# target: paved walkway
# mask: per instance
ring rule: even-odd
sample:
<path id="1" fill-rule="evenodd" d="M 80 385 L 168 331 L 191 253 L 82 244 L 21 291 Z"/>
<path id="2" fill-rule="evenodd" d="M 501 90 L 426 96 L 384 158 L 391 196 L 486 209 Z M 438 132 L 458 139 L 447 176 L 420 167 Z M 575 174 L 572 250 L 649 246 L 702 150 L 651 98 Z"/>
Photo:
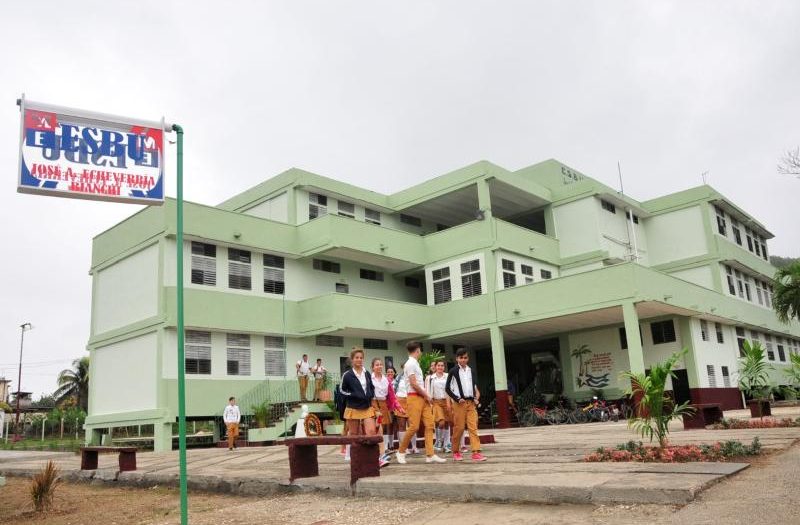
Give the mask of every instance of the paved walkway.
<path id="1" fill-rule="evenodd" d="M 484 446 L 489 461 L 477 465 L 470 462 L 426 465 L 423 456 L 408 456 L 409 464 L 402 466 L 394 463 L 382 470 L 380 478 L 364 478 L 351 487 L 349 483 L 349 466 L 333 446 L 319 446 L 320 476 L 289 483 L 287 451 L 283 445 L 242 449 L 193 449 L 187 453 L 190 488 L 229 493 L 260 495 L 297 491 L 321 491 L 342 495 L 357 494 L 367 496 L 418 497 L 421 493 L 431 498 L 485 501 L 511 501 L 545 503 L 646 503 L 679 504 L 690 502 L 704 488 L 744 468 L 747 464 L 727 463 L 642 464 L 638 463 L 583 463 L 582 457 L 600 446 L 611 446 L 638 438 L 623 422 L 495 430 L 496 444 Z M 67 479 L 88 479 L 143 486 L 176 485 L 178 479 L 177 452 L 137 454 L 138 471 L 117 473 L 116 455 L 100 455 L 100 469 L 94 472 L 79 471 L 79 457 L 66 453 L 0 451 L 0 475 L 27 475 L 40 468 L 49 459 L 56 461 Z M 683 430 L 681 423 L 671 426 L 673 444 L 714 442 L 735 439 L 748 445 L 757 435 L 766 449 L 783 450 L 800 438 L 800 428 L 741 430 Z M 773 409 L 777 417 L 798 417 L 799 407 Z M 746 411 L 729 411 L 727 417 L 750 417 Z"/>

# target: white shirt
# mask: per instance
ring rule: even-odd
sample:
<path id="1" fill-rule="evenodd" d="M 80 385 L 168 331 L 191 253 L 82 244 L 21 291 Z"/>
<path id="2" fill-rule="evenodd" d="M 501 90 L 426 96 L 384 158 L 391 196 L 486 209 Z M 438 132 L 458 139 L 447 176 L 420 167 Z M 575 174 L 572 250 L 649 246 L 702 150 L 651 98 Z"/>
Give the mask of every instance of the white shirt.
<path id="1" fill-rule="evenodd" d="M 223 414 L 223 419 L 225 423 L 239 423 L 241 417 L 240 410 L 238 405 L 232 405 L 228 404 L 225 408 Z"/>
<path id="2" fill-rule="evenodd" d="M 301 360 L 296 363 L 299 367 L 297 371 L 297 375 L 300 376 L 308 376 L 310 368 L 310 366 L 309 362 L 304 360 Z"/>
<path id="3" fill-rule="evenodd" d="M 399 398 L 407 398 L 407 393 L 405 377 L 401 376 L 398 380 L 395 395 Z"/>
<path id="4" fill-rule="evenodd" d="M 361 384 L 362 388 L 365 393 L 367 392 L 367 381 L 365 371 L 362 367 L 361 374 L 357 373 L 355 369 L 351 369 Z"/>
<path id="5" fill-rule="evenodd" d="M 429 392 L 433 399 L 446 399 L 447 395 L 445 389 L 446 384 L 447 380 L 447 374 L 443 373 L 441 377 L 435 374 L 430 376 L 430 385 Z"/>
<path id="6" fill-rule="evenodd" d="M 384 374 L 379 380 L 373 373 L 372 378 L 372 382 L 374 390 L 374 395 L 376 399 L 381 400 L 385 400 L 388 395 L 388 389 L 389 385 L 388 380 Z"/>
<path id="7" fill-rule="evenodd" d="M 458 371 L 459 377 L 463 391 L 465 397 L 474 397 L 474 387 L 472 383 L 472 375 L 470 367 L 468 365 L 462 368 L 460 365 Z M 458 399 L 461 397 L 461 393 L 458 388 L 458 384 L 454 378 L 451 382 L 450 388 Z"/>
<path id="8" fill-rule="evenodd" d="M 416 392 L 411 385 L 410 380 L 410 376 L 416 376 L 417 386 L 424 387 L 424 376 L 417 360 L 410 355 L 408 361 L 405 363 L 403 368 L 404 372 L 404 379 L 406 390 L 406 392 L 412 393 L 416 393 Z"/>
<path id="9" fill-rule="evenodd" d="M 311 370 L 313 373 L 316 379 L 322 379 L 327 371 L 325 367 L 324 366 L 320 364 L 319 366 L 314 366 Z M 302 364 L 301 367 L 302 369 Z"/>

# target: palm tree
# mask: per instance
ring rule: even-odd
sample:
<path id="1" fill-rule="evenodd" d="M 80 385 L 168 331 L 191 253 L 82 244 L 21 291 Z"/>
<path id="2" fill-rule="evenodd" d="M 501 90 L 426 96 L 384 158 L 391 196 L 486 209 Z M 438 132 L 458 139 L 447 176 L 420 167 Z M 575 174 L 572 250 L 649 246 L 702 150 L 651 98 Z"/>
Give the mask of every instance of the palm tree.
<path id="1" fill-rule="evenodd" d="M 60 402 L 69 397 L 76 397 L 77 405 L 86 412 L 88 405 L 89 369 L 89 357 L 85 356 L 72 362 L 73 369 L 66 369 L 59 373 L 58 380 L 59 388 L 54 392 L 53 396 Z"/>
<path id="2" fill-rule="evenodd" d="M 579 347 L 571 351 L 571 357 L 579 359 L 579 369 L 578 376 L 584 375 L 584 369 L 583 356 L 587 354 L 591 354 L 591 350 L 589 349 L 588 345 L 584 344 Z"/>
<path id="3" fill-rule="evenodd" d="M 787 323 L 792 319 L 800 319 L 800 262 L 795 262 L 787 266 L 778 270 L 775 274 L 774 281 L 773 307 L 778 317 L 782 322 Z"/>

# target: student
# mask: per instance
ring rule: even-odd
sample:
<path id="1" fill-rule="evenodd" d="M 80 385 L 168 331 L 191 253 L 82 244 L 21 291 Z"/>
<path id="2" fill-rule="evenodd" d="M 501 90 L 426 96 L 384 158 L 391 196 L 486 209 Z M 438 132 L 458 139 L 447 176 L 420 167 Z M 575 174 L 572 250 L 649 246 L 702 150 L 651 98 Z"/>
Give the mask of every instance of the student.
<path id="1" fill-rule="evenodd" d="M 325 379 L 327 373 L 327 369 L 322 365 L 322 358 L 317 358 L 315 366 L 311 368 L 311 374 L 313 374 L 315 380 L 314 387 L 314 397 L 313 399 L 315 402 L 320 401 L 320 393 L 324 385 Z"/>
<path id="2" fill-rule="evenodd" d="M 239 435 L 239 425 L 241 417 L 240 409 L 236 404 L 235 397 L 229 397 L 229 403 L 225 408 L 223 414 L 223 420 L 226 425 L 227 431 L 227 438 L 229 451 L 233 450 L 236 446 L 236 439 Z"/>
<path id="3" fill-rule="evenodd" d="M 451 412 L 452 408 L 450 399 L 446 392 L 447 375 L 445 372 L 445 362 L 442 360 L 437 360 L 434 364 L 434 373 L 428 377 L 426 388 L 433 400 L 433 408 L 434 421 L 436 425 L 436 440 L 433 449 L 443 451 L 450 448 L 449 444 L 450 440 L 450 430 L 449 426 L 452 419 Z"/>
<path id="4" fill-rule="evenodd" d="M 395 380 L 397 403 L 399 408 L 394 411 L 397 430 L 398 442 L 398 446 L 406 432 L 408 422 L 407 401 L 407 384 L 402 374 Z M 412 444 L 410 453 L 415 454 L 419 452 L 417 448 L 417 437 L 414 435 L 411 442 Z M 393 376 L 395 369 L 390 369 Z"/>
<path id="5" fill-rule="evenodd" d="M 374 397 L 374 389 L 370 373 L 364 367 L 364 351 L 359 347 L 353 347 L 350 356 L 352 368 L 343 375 L 341 381 L 341 393 L 345 396 L 346 406 L 344 414 L 347 430 L 347 435 L 353 436 L 358 435 L 376 436 L 378 432 L 375 418 L 376 412 L 371 404 Z"/>
<path id="6" fill-rule="evenodd" d="M 308 361 L 308 354 L 303 354 L 301 360 L 296 362 L 296 367 L 299 386 L 300 398 L 300 402 L 307 402 L 307 390 L 310 371 L 310 365 Z"/>
<path id="7" fill-rule="evenodd" d="M 431 397 L 424 388 L 424 377 L 418 361 L 421 351 L 421 344 L 415 341 L 406 344 L 409 358 L 404 367 L 404 373 L 407 391 L 408 428 L 400 443 L 397 455 L 398 464 L 406 464 L 406 452 L 412 436 L 416 434 L 422 422 L 425 427 L 425 441 L 426 463 L 443 463 L 447 460 L 436 455 L 433 448 L 433 430 L 434 424 L 431 406 Z"/>
<path id="8" fill-rule="evenodd" d="M 383 436 L 383 441 L 380 446 L 380 450 L 381 458 L 388 462 L 389 458 L 386 452 L 389 446 L 389 439 L 388 432 L 391 427 L 392 417 L 392 411 L 398 407 L 396 399 L 393 394 L 393 390 L 390 382 L 387 376 L 383 374 L 383 360 L 377 357 L 372 360 L 371 366 L 372 372 L 372 382 L 375 396 L 372 402 L 373 409 L 376 411 L 376 421 L 378 429 Z"/>
<path id="9" fill-rule="evenodd" d="M 472 451 L 471 459 L 476 462 L 481 462 L 487 459 L 480 451 L 480 441 L 477 431 L 478 416 L 476 408 L 479 402 L 480 394 L 474 373 L 468 365 L 469 357 L 466 348 L 460 348 L 456 353 L 457 364 L 449 371 L 445 389 L 452 401 L 453 411 L 453 422 L 452 445 L 454 461 L 462 461 L 463 459 L 459 446 L 466 425 L 470 439 L 470 447 Z"/>

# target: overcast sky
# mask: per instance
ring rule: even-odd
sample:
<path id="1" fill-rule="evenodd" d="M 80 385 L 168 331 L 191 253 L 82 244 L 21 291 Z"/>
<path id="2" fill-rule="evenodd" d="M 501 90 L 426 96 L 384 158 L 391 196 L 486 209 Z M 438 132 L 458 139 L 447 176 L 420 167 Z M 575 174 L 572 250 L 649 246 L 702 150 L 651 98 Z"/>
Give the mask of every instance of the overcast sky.
<path id="1" fill-rule="evenodd" d="M 36 328 L 26 334 L 22 388 L 37 394 L 54 390 L 56 373 L 84 354 L 89 332 L 91 282 L 88 276 L 92 237 L 141 208 L 132 206 L 16 194 L 20 116 L 15 101 L 23 91 L 30 100 L 156 120 L 162 116 L 185 127 L 186 199 L 213 205 L 293 166 L 387 194 L 485 158 L 512 171 L 552 157 L 617 188 L 617 160 L 622 164 L 626 193 L 640 201 L 698 185 L 707 170 L 709 183 L 758 219 L 777 236 L 770 244 L 773 255 L 800 256 L 797 208 L 800 180 L 776 173 L 776 162 L 785 150 L 800 145 L 800 2 L 530 2 L 377 2 L 373 1 L 265 2 L 140 2 L 6 2 L 0 20 L 0 161 L 7 179 L 0 196 L 3 255 L 0 259 L 0 374 L 16 381 L 21 323 L 31 321 Z M 168 151 L 167 194 L 174 197 L 174 145 Z"/>

